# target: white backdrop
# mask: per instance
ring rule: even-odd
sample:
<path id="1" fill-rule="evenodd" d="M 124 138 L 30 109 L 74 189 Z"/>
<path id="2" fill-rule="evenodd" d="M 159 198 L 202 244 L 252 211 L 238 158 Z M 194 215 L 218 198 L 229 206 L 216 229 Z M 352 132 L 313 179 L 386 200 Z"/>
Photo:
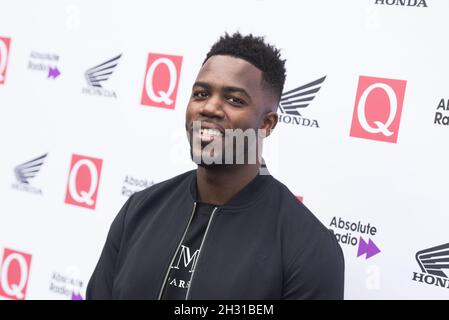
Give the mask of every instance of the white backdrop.
<path id="1" fill-rule="evenodd" d="M 346 257 L 346 299 L 449 299 L 449 248 L 433 249 L 416 259 L 416 253 L 449 243 L 447 202 L 449 186 L 448 160 L 449 114 L 448 58 L 449 2 L 445 0 L 400 0 L 288 1 L 260 0 L 213 2 L 201 0 L 183 1 L 2 1 L 0 5 L 0 192 L 2 203 L 0 214 L 0 299 L 84 299 L 87 282 L 99 257 L 110 223 L 131 193 L 193 168 L 184 131 L 185 110 L 193 81 L 210 46 L 226 31 L 259 34 L 281 49 L 287 64 L 286 92 L 324 77 L 318 91 L 307 95 L 315 97 L 307 107 L 297 109 L 301 116 L 288 115 L 284 109 L 278 110 L 283 119 L 266 143 L 264 156 L 271 173 L 297 194 L 322 222 L 337 233 Z M 171 81 L 178 86 L 169 96 L 176 103 L 169 105 L 147 102 L 149 86 L 144 87 L 148 67 L 160 56 L 169 56 L 175 68 Z M 168 91 L 167 65 L 161 65 L 149 81 L 157 89 Z M 118 58 L 98 69 L 93 68 L 114 58 Z M 364 232 L 369 223 L 371 234 Z M 366 103 L 359 103 L 365 93 Z M 69 187 L 70 176 L 75 186 Z M 99 184 L 91 183 L 96 176 Z M 42 159 L 29 162 L 46 154 Z"/>

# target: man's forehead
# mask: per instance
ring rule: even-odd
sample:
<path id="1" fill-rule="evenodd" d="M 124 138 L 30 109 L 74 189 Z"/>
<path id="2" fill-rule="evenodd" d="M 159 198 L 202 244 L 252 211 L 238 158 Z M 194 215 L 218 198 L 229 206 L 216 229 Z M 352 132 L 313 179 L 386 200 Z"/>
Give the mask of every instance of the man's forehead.
<path id="1" fill-rule="evenodd" d="M 205 63 L 200 70 L 196 80 L 209 83 L 212 85 L 237 86 L 243 87 L 252 91 L 260 88 L 262 81 L 262 71 L 250 63 L 243 59 L 225 55 L 217 55 L 209 58 Z"/>

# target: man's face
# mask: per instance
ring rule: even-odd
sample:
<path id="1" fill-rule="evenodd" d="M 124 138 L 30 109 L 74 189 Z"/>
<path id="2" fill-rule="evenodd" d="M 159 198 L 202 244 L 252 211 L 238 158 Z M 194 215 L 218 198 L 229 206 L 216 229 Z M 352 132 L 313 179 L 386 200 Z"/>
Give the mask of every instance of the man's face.
<path id="1" fill-rule="evenodd" d="M 225 143 L 225 134 L 231 129 L 254 129 L 257 134 L 257 129 L 272 129 L 277 121 L 277 114 L 271 111 L 277 100 L 264 83 L 262 77 L 262 71 L 250 63 L 242 59 L 224 55 L 217 55 L 209 58 L 202 67 L 194 83 L 186 114 L 186 127 L 191 148 L 191 155 L 197 159 L 206 146 L 213 141 L 220 139 L 223 147 L 218 150 L 213 150 L 214 156 L 219 158 L 224 159 L 225 148 L 233 147 Z M 201 121 L 201 131 L 193 131 L 193 121 Z M 191 139 L 197 139 L 202 142 L 196 147 Z M 267 114 L 271 114 L 271 120 L 267 120 Z"/>

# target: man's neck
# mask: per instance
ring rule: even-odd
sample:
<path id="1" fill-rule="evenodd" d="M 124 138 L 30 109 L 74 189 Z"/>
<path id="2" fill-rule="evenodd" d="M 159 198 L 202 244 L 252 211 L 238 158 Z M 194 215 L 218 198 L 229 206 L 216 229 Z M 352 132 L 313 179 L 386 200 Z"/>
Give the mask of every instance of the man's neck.
<path id="1" fill-rule="evenodd" d="M 222 205 L 226 203 L 258 175 L 259 171 L 259 164 L 244 165 L 220 166 L 206 167 L 198 166 L 197 173 L 196 171 L 197 179 L 198 201 L 211 204 Z"/>

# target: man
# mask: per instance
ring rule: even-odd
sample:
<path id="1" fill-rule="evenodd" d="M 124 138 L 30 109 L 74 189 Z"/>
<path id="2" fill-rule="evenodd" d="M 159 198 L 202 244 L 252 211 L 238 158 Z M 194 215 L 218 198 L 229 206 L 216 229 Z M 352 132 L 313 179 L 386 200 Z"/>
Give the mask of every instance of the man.
<path id="1" fill-rule="evenodd" d="M 275 128 L 278 118 L 276 111 L 285 81 L 285 61 L 280 59 L 279 51 L 264 42 L 263 38 L 236 34 L 222 36 L 212 47 L 205 60 L 194 83 L 186 114 L 186 129 L 191 147 L 191 156 L 198 165 L 197 169 L 157 184 L 130 197 L 113 222 L 99 261 L 89 282 L 87 292 L 87 299 L 343 299 L 344 283 L 344 257 L 335 237 L 284 185 L 268 174 L 261 174 L 261 142 Z M 244 149 L 239 149 L 235 143 L 244 132 Z M 252 158 L 255 149 L 258 155 Z"/>

